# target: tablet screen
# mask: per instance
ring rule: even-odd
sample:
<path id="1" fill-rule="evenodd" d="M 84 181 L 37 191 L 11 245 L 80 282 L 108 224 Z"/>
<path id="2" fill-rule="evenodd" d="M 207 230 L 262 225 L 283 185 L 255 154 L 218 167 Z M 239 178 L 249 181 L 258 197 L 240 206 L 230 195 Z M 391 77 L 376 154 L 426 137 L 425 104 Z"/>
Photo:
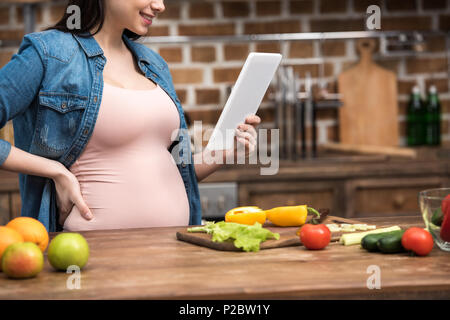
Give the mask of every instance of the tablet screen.
<path id="1" fill-rule="evenodd" d="M 236 82 L 226 103 L 206 148 L 210 150 L 227 150 L 233 148 L 235 130 L 239 124 L 244 122 L 247 116 L 256 114 L 263 97 L 271 82 L 280 63 L 282 58 L 281 54 L 263 53 L 255 53 L 253 52 L 249 54 Z"/>

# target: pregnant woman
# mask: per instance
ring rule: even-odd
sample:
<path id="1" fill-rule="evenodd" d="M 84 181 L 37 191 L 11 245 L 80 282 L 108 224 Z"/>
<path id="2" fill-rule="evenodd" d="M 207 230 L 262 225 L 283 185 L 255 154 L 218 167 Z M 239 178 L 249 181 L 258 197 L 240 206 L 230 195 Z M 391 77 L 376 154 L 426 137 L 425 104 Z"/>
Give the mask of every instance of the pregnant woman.
<path id="1" fill-rule="evenodd" d="M 154 18 L 165 10 L 162 0 L 71 0 L 68 5 L 68 13 L 54 26 L 45 31 L 26 35 L 18 51 L 7 65 L 0 70 L 0 128 L 13 118 L 15 146 L 0 139 L 0 169 L 18 172 L 22 204 L 22 215 L 39 219 L 49 231 L 71 231 L 201 224 L 201 210 L 197 183 L 219 168 L 224 161 L 213 163 L 204 160 L 211 156 L 205 152 L 193 155 L 183 110 L 176 95 L 167 64 L 157 53 L 135 40 L 147 34 Z M 234 149 L 223 152 L 221 156 L 225 159 L 243 148 L 247 159 L 254 150 L 257 136 L 254 126 L 261 122 L 257 115 L 248 117 L 237 129 Z"/>

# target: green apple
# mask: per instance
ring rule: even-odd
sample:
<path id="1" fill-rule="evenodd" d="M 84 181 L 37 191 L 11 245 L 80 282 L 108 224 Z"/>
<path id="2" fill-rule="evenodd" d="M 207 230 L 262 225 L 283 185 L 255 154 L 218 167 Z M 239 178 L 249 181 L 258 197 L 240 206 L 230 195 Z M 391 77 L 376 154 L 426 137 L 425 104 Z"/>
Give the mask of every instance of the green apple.
<path id="1" fill-rule="evenodd" d="M 4 252 L 1 260 L 3 272 L 10 278 L 30 278 L 35 276 L 42 271 L 44 263 L 44 257 L 42 251 L 35 243 L 29 242 L 20 242 L 9 245 Z"/>
<path id="2" fill-rule="evenodd" d="M 89 257 L 89 247 L 85 238 L 80 233 L 68 233 L 64 232 L 59 234 L 52 239 L 48 248 L 48 259 L 51 265 L 56 269 L 66 271 L 69 266 L 74 265 L 78 266 L 81 270 L 86 264 Z"/>

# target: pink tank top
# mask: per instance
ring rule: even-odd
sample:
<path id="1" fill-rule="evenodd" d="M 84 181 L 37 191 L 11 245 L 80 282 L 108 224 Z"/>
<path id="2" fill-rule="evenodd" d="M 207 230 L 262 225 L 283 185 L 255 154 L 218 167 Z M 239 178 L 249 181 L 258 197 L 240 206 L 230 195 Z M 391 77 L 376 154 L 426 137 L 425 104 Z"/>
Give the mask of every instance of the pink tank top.
<path id="1" fill-rule="evenodd" d="M 101 105 L 93 134 L 79 159 L 70 167 L 70 171 L 76 176 L 80 184 L 82 195 L 94 216 L 92 220 L 84 220 L 75 205 L 63 226 L 66 231 L 174 226 L 186 226 L 189 222 L 189 204 L 183 181 L 173 158 L 168 149 L 172 142 L 171 137 L 173 131 L 179 128 L 179 116 L 175 104 L 160 86 L 152 90 L 135 90 L 119 88 L 105 83 Z"/>

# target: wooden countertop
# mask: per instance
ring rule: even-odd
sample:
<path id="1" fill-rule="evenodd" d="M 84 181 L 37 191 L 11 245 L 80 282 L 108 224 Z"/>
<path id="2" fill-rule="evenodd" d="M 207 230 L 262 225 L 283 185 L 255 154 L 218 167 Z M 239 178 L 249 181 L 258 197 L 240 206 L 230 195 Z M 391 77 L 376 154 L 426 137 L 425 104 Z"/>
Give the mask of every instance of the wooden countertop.
<path id="1" fill-rule="evenodd" d="M 228 165 L 218 170 L 206 178 L 201 181 L 205 183 L 226 182 L 259 182 L 263 181 L 309 179 L 319 180 L 344 179 L 351 177 L 359 178 L 363 178 L 385 176 L 408 176 L 413 175 L 420 176 L 439 175 L 450 175 L 450 161 L 446 160 L 427 160 L 423 159 L 417 160 L 399 160 L 375 158 L 362 158 L 350 160 L 351 158 L 342 157 L 334 159 L 314 159 L 300 162 L 286 161 L 280 161 L 278 171 L 273 175 L 262 175 L 261 166 L 257 165 Z"/>
<path id="2" fill-rule="evenodd" d="M 25 280 L 10 280 L 0 272 L 0 299 L 212 299 L 244 299 L 349 298 L 363 299 L 370 298 L 431 298 L 450 298 L 450 254 L 442 251 L 435 247 L 428 257 L 411 257 L 406 254 L 386 255 L 366 252 L 357 246 L 346 247 L 339 244 L 333 244 L 320 251 L 309 251 L 302 247 L 293 247 L 265 250 L 255 253 L 215 251 L 176 240 L 175 234 L 179 227 L 82 232 L 90 244 L 91 254 L 88 264 L 81 272 L 81 289 L 67 290 L 66 285 L 69 274 L 53 271 L 46 257 L 44 269 L 36 278 Z M 424 226 L 420 216 L 408 217 L 389 217 L 360 219 L 371 223 L 398 224 L 405 227 Z M 372 265 L 380 266 L 381 273 L 381 289 L 369 290 L 366 286 L 368 277 L 367 268 Z"/>

